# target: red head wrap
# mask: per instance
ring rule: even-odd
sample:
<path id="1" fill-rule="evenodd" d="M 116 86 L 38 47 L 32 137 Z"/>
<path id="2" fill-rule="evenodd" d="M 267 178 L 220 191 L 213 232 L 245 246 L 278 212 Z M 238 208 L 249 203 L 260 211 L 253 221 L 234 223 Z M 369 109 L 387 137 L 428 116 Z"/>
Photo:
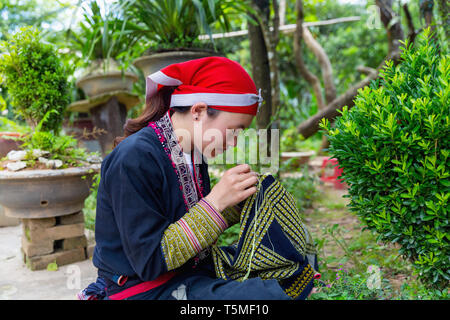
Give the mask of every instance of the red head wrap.
<path id="1" fill-rule="evenodd" d="M 231 112 L 251 114 L 256 115 L 263 100 L 261 96 L 261 89 L 257 90 L 255 85 L 252 79 L 240 64 L 224 57 L 213 56 L 170 65 L 148 76 L 146 80 L 146 99 L 154 95 L 161 86 L 178 86 L 172 94 L 171 99 L 170 107 L 185 106 L 193 105 L 198 102 L 203 102 L 215 109 Z"/>

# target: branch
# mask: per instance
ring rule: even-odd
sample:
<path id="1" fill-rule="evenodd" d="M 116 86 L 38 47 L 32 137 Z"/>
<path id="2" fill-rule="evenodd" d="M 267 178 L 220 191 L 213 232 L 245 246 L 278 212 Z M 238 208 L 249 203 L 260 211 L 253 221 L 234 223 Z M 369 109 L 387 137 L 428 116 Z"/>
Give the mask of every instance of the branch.
<path id="1" fill-rule="evenodd" d="M 358 83 L 350 88 L 343 94 L 338 97 L 326 106 L 326 108 L 320 111 L 299 125 L 297 130 L 305 139 L 310 137 L 316 133 L 319 129 L 319 123 L 323 117 L 331 120 L 340 114 L 338 111 L 347 105 L 349 109 L 354 106 L 354 99 L 358 93 L 358 89 L 362 88 L 370 84 L 371 81 L 377 78 L 381 69 L 385 66 L 385 62 L 392 59 L 396 64 L 400 57 L 396 52 L 387 56 L 379 66 L 374 70 L 370 71 L 369 75 Z"/>
<path id="2" fill-rule="evenodd" d="M 370 73 L 375 71 L 375 69 L 369 67 L 363 66 L 358 66 L 357 69 L 357 71 L 364 74 L 369 75 Z"/>
<path id="3" fill-rule="evenodd" d="M 404 5 L 403 3 L 403 8 L 406 18 L 409 32 L 408 35 L 409 43 L 413 43 L 418 33 L 415 30 L 415 28 L 412 19 L 407 3 L 405 3 Z"/>
<path id="4" fill-rule="evenodd" d="M 332 73 L 332 68 L 331 63 L 325 51 L 321 45 L 316 41 L 309 30 L 305 26 L 303 29 L 303 38 L 308 46 L 315 55 L 320 64 L 325 90 L 325 95 L 327 103 L 331 102 L 332 100 L 336 98 L 336 90 Z"/>
<path id="5" fill-rule="evenodd" d="M 301 47 L 301 40 L 303 37 L 303 31 L 307 29 L 303 25 L 303 6 L 301 0 L 296 0 L 296 9 L 297 15 L 296 24 L 296 28 L 293 39 L 294 42 L 293 45 L 294 56 L 296 61 L 297 67 L 300 73 L 307 82 L 312 86 L 319 110 L 324 109 L 325 105 L 322 94 L 322 89 L 320 81 L 318 77 L 311 72 L 309 70 L 305 64 L 303 58 Z"/>
<path id="6" fill-rule="evenodd" d="M 371 81 L 377 78 L 381 69 L 384 68 L 386 61 L 393 60 L 394 64 L 398 64 L 401 56 L 399 40 L 403 40 L 403 31 L 399 19 L 397 19 L 392 10 L 390 0 L 376 0 L 377 5 L 380 7 L 380 17 L 386 29 L 389 45 L 389 50 L 387 55 L 385 58 L 376 69 L 375 71 L 371 70 L 366 78 L 350 88 L 343 94 L 335 99 L 322 110 L 302 123 L 297 128 L 298 131 L 305 139 L 315 134 L 319 129 L 319 123 L 323 117 L 332 120 L 339 115 L 338 110 L 340 110 L 347 105 L 349 109 L 354 106 L 354 99 L 358 93 L 358 89 L 362 88 L 370 84 Z"/>

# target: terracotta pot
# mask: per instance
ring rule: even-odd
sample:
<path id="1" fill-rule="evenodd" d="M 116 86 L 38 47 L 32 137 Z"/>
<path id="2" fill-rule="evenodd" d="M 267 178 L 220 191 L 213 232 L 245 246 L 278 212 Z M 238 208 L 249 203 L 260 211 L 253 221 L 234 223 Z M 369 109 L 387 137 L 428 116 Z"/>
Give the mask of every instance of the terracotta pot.
<path id="1" fill-rule="evenodd" d="M 125 72 L 123 77 L 121 71 L 113 71 L 103 74 L 96 74 L 88 75 L 80 79 L 76 82 L 76 86 L 82 89 L 87 96 L 90 97 L 110 92 L 117 91 L 132 91 L 133 83 L 139 80 L 137 76 L 129 72 Z"/>
<path id="2" fill-rule="evenodd" d="M 296 152 L 282 152 L 281 155 L 281 161 L 284 162 L 293 159 L 291 164 L 294 168 L 298 168 L 300 166 L 308 163 L 311 157 L 315 155 L 315 152 L 311 150 L 312 151 Z"/>
<path id="3" fill-rule="evenodd" d="M 0 203 L 3 207 L 7 216 L 19 218 L 43 218 L 66 215 L 80 211 L 84 206 L 84 201 L 88 197 L 93 177 L 100 169 L 101 164 L 94 164 L 89 166 L 63 169 L 33 170 L 26 170 L 14 172 L 4 170 L 0 172 Z"/>
<path id="4" fill-rule="evenodd" d="M 166 52 L 156 53 L 149 55 L 143 56 L 137 59 L 133 63 L 133 65 L 140 69 L 143 73 L 145 77 L 169 65 L 173 64 L 206 57 L 211 56 L 220 56 L 220 53 L 215 53 L 211 51 L 170 51 Z"/>
<path id="5" fill-rule="evenodd" d="M 15 132 L 0 132 L 0 158 L 5 157 L 8 153 L 9 151 L 14 150 L 18 150 L 20 145 L 24 142 L 5 138 L 3 137 L 21 137 L 24 135 L 23 134 Z"/>

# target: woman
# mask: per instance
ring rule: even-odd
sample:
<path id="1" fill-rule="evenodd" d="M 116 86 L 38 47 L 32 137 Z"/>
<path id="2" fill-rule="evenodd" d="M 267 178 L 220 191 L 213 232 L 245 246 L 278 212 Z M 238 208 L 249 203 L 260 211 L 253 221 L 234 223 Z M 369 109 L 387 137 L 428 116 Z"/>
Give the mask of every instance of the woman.
<path id="1" fill-rule="evenodd" d="M 126 136 L 116 139 L 117 147 L 103 160 L 97 202 L 96 225 L 96 245 L 92 261 L 98 269 L 98 280 L 79 294 L 81 299 L 290 299 L 277 280 L 263 280 L 259 278 L 251 278 L 241 282 L 216 278 L 209 248 L 224 230 L 238 222 L 244 202 L 257 191 L 258 175 L 245 164 L 236 166 L 226 171 L 211 191 L 205 155 L 216 156 L 231 146 L 236 146 L 236 130 L 247 128 L 261 105 L 262 99 L 249 75 L 238 63 L 222 57 L 209 57 L 171 65 L 149 76 L 146 85 L 146 109 L 140 117 L 127 121 L 124 130 Z"/>

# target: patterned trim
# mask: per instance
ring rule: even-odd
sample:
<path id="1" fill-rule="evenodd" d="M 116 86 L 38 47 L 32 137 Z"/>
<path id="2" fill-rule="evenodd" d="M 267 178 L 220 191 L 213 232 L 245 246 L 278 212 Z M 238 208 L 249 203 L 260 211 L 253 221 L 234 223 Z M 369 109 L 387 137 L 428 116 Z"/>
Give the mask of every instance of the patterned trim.
<path id="1" fill-rule="evenodd" d="M 220 228 L 224 230 L 229 227 L 227 223 L 223 217 L 215 207 L 203 198 L 200 201 L 205 207 L 210 215 L 212 219 L 214 219 L 216 223 L 220 226 Z"/>
<path id="2" fill-rule="evenodd" d="M 194 247 L 195 251 L 200 252 L 202 248 L 197 238 L 183 218 L 182 218 L 177 221 L 177 222 L 182 228 L 193 247 Z"/>
<path id="3" fill-rule="evenodd" d="M 305 288 L 314 278 L 314 274 L 313 270 L 309 264 L 307 264 L 300 275 L 299 275 L 289 288 L 285 289 L 286 294 L 287 294 L 293 299 L 294 299 L 298 298 Z"/>
<path id="4" fill-rule="evenodd" d="M 164 232 L 161 244 L 168 270 L 172 270 L 179 267 L 196 255 L 201 251 L 216 242 L 220 234 L 226 229 L 227 225 L 219 213 L 212 208 L 203 198 L 196 204 L 180 219 L 174 223 L 170 224 L 168 228 Z"/>
<path id="5" fill-rule="evenodd" d="M 240 220 L 241 214 L 241 210 L 236 204 L 235 206 L 229 207 L 225 209 L 221 212 L 222 216 L 224 217 L 228 224 L 228 226 L 231 226 L 239 222 Z"/>
<path id="6" fill-rule="evenodd" d="M 153 122 L 150 122 L 148 126 L 153 128 L 161 143 L 165 152 L 170 160 L 180 183 L 180 189 L 182 192 L 187 211 L 198 202 L 200 198 L 196 190 L 195 183 L 190 172 L 189 166 L 184 157 L 182 149 L 178 142 L 170 117 L 170 110 L 165 113 L 165 115 L 158 120 Z M 203 182 L 200 176 L 199 164 L 193 160 L 194 171 L 199 180 L 199 184 L 203 185 Z M 203 190 L 203 186 L 199 186 L 199 190 Z"/>
<path id="7" fill-rule="evenodd" d="M 177 94 L 173 94 L 171 100 L 170 107 L 179 106 L 192 105 L 199 101 L 206 103 L 207 105 L 234 106 L 250 106 L 256 103 L 260 103 L 263 101 L 262 96 L 251 93 L 236 94 L 222 93 L 186 93 L 184 94 L 181 93 Z"/>

